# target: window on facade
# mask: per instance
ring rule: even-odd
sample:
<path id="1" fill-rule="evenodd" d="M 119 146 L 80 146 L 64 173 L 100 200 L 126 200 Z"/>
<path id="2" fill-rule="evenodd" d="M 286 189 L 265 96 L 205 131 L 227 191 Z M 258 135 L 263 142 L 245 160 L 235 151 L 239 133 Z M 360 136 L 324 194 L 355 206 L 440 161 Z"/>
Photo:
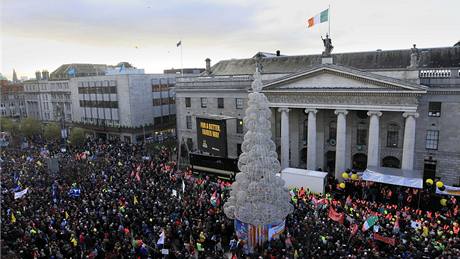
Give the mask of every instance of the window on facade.
<path id="1" fill-rule="evenodd" d="M 309 120 L 305 119 L 303 125 L 303 142 L 304 140 L 306 144 L 308 140 L 308 121 Z"/>
<path id="2" fill-rule="evenodd" d="M 224 109 L 224 98 L 217 98 L 218 104 L 218 108 L 222 109 L 223 107 Z"/>
<path id="3" fill-rule="evenodd" d="M 187 138 L 187 142 L 186 142 L 188 150 L 190 151 L 193 150 L 193 142 L 192 138 Z"/>
<path id="4" fill-rule="evenodd" d="M 387 147 L 394 147 L 394 148 L 398 147 L 399 135 L 399 126 L 395 124 L 390 124 L 388 125 L 387 136 Z"/>
<path id="5" fill-rule="evenodd" d="M 336 122 L 334 121 L 332 122 L 330 122 L 329 127 L 329 139 L 334 139 L 335 141 L 336 137 Z"/>
<path id="6" fill-rule="evenodd" d="M 153 106 L 161 106 L 161 99 L 157 98 L 158 99 L 153 99 Z"/>
<path id="7" fill-rule="evenodd" d="M 441 102 L 429 102 L 429 109 L 428 116 L 433 117 L 440 117 L 441 113 Z"/>
<path id="8" fill-rule="evenodd" d="M 235 98 L 236 108 L 237 109 L 243 109 L 243 98 Z"/>
<path id="9" fill-rule="evenodd" d="M 186 125 L 187 129 L 192 129 L 192 119 L 190 115 L 187 115 L 186 118 Z"/>
<path id="10" fill-rule="evenodd" d="M 427 130 L 426 139 L 426 149 L 432 150 L 436 150 L 438 149 L 439 135 L 439 130 Z"/>
<path id="11" fill-rule="evenodd" d="M 118 108 L 118 101 L 98 101 L 84 100 L 80 100 L 80 107 L 84 107 L 103 108 Z"/>
<path id="12" fill-rule="evenodd" d="M 241 150 L 242 144 L 237 144 L 237 156 L 239 157 L 242 152 L 242 148 Z"/>
<path id="13" fill-rule="evenodd" d="M 236 128 L 237 134 L 242 134 L 244 130 L 243 120 L 241 119 L 237 119 L 237 126 Z"/>
<path id="14" fill-rule="evenodd" d="M 358 124 L 357 133 L 357 145 L 366 145 L 367 143 L 367 132 L 366 125 L 364 123 L 360 123 Z"/>
<path id="15" fill-rule="evenodd" d="M 207 106 L 207 98 L 205 97 L 201 97 L 201 108 L 206 108 Z"/>
<path id="16" fill-rule="evenodd" d="M 191 98 L 190 97 L 186 97 L 185 100 L 185 104 L 186 108 L 190 108 L 191 106 Z"/>

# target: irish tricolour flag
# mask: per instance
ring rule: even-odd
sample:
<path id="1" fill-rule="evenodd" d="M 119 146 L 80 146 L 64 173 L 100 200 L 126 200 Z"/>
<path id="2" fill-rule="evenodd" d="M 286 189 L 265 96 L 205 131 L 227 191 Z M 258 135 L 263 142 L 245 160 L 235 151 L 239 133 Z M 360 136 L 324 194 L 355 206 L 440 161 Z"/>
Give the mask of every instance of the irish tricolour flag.
<path id="1" fill-rule="evenodd" d="M 329 19 L 329 9 L 327 9 L 316 15 L 315 16 L 308 19 L 308 28 L 309 28 L 315 25 L 320 23 L 327 22 Z"/>
<path id="2" fill-rule="evenodd" d="M 376 216 L 370 216 L 364 223 L 362 227 L 362 231 L 364 232 L 366 231 L 374 225 L 375 225 L 378 220 L 378 217 Z"/>

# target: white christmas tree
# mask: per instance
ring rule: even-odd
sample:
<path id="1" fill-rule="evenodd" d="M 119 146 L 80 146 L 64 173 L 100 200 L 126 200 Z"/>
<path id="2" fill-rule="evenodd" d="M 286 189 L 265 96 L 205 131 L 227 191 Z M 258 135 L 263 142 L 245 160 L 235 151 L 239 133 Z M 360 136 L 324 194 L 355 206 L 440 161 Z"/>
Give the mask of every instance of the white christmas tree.
<path id="1" fill-rule="evenodd" d="M 281 169 L 277 156 L 275 143 L 271 140 L 271 111 L 269 107 L 269 103 L 265 95 L 260 92 L 263 87 L 259 66 L 257 66 L 252 85 L 253 92 L 249 94 L 248 107 L 245 113 L 244 124 L 247 130 L 242 145 L 242 154 L 239 156 L 238 167 L 241 172 L 236 175 L 236 180 L 232 185 L 229 199 L 224 206 L 224 211 L 227 217 L 257 226 L 258 225 L 274 224 L 283 221 L 289 213 L 293 212 L 293 207 L 290 203 L 290 197 L 288 189 L 284 187 L 284 181 L 276 175 Z"/>

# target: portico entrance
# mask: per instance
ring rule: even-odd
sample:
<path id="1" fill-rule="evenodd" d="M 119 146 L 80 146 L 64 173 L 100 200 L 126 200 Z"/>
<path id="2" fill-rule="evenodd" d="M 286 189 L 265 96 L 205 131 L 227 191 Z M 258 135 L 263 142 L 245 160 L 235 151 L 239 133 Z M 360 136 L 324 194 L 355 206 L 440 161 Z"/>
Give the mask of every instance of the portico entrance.
<path id="1" fill-rule="evenodd" d="M 367 166 L 367 155 L 362 153 L 355 153 L 357 154 L 353 155 L 352 162 L 352 169 L 356 171 L 360 172 L 365 170 Z"/>
<path id="2" fill-rule="evenodd" d="M 335 169 L 335 162 L 336 152 L 334 151 L 329 151 L 325 153 L 326 159 L 326 166 L 325 170 L 328 172 L 333 173 Z"/>
<path id="3" fill-rule="evenodd" d="M 397 154 L 401 162 L 401 168 L 405 170 L 412 170 L 414 165 L 415 131 L 418 104 L 417 97 L 427 92 L 423 86 L 399 81 L 383 76 L 331 64 L 324 64 L 305 71 L 286 76 L 266 84 L 263 91 L 269 100 L 272 112 L 280 114 L 272 117 L 274 125 L 278 125 L 279 132 L 274 132 L 280 141 L 280 159 L 282 168 L 299 166 L 299 156 L 290 156 L 301 151 L 306 152 L 306 156 L 300 154 L 301 161 L 306 157 L 306 169 L 315 170 L 319 168 L 334 173 L 337 178 L 341 178 L 341 174 L 347 169 L 354 169 L 358 171 L 363 171 L 371 166 L 380 168 L 383 154 Z M 400 125 L 406 125 L 399 134 L 404 136 L 402 146 L 390 146 L 386 143 L 387 125 L 391 122 L 396 122 Z M 335 127 L 328 125 L 332 121 Z M 330 137 L 332 128 L 334 132 Z M 394 148 L 390 151 L 387 147 Z"/>

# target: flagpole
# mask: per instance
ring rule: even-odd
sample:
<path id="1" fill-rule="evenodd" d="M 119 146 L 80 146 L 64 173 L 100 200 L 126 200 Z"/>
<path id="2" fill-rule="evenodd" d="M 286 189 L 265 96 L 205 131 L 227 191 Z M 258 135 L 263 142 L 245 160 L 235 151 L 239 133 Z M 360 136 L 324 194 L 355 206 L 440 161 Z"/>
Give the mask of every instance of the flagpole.
<path id="1" fill-rule="evenodd" d="M 180 49 L 181 59 L 181 76 L 183 76 L 183 63 L 182 48 L 182 43 L 180 40 L 181 45 L 180 43 L 181 51 Z"/>
<path id="2" fill-rule="evenodd" d="M 330 20 L 331 14 L 331 10 L 330 5 L 329 3 L 328 10 L 329 8 L 328 14 L 329 18 L 328 16 L 328 30 L 329 38 L 331 38 L 330 29 L 330 22 L 331 18 Z"/>

